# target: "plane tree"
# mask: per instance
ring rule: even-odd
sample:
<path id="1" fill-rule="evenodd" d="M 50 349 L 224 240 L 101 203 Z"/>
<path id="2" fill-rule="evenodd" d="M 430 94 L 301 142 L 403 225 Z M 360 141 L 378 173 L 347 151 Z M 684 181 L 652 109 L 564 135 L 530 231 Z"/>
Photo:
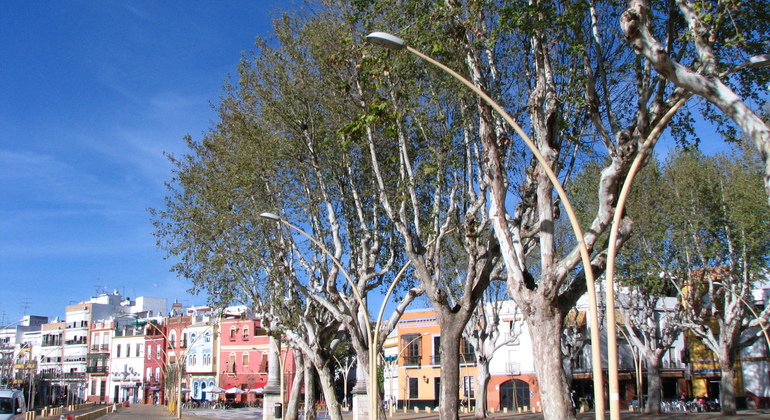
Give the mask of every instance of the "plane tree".
<path id="1" fill-rule="evenodd" d="M 616 308 L 622 315 L 619 327 L 624 329 L 624 335 L 629 341 L 629 345 L 637 349 L 647 366 L 647 401 L 644 406 L 645 413 L 660 413 L 662 384 L 660 373 L 663 357 L 679 334 L 682 328 L 678 320 L 678 306 L 666 298 L 677 293 L 667 276 L 661 274 L 673 269 L 671 262 L 674 256 L 666 250 L 669 231 L 664 221 L 667 207 L 672 203 L 664 203 L 661 198 L 666 188 L 657 159 L 651 159 L 635 180 L 634 187 L 628 201 L 628 211 L 635 216 L 633 235 L 625 244 L 617 258 L 617 281 L 626 290 L 616 295 Z M 574 194 L 586 194 L 585 184 L 589 184 L 599 177 L 598 164 L 592 163 L 585 166 L 576 179 Z"/>
<path id="2" fill-rule="evenodd" d="M 377 342 L 370 342 L 375 328 L 368 297 L 374 290 L 378 296 L 393 282 L 410 277 L 396 271 L 405 265 L 392 226 L 376 200 L 379 191 L 370 183 L 371 170 L 356 145 L 345 139 L 344 127 L 359 114 L 359 101 L 348 91 L 361 76 L 350 55 L 356 50 L 339 45 L 339 40 L 350 39 L 353 29 L 338 9 L 318 8 L 310 17 L 285 15 L 275 21 L 275 39 L 258 39 L 254 52 L 245 54 L 237 70 L 237 77 L 227 82 L 218 109 L 219 120 L 201 142 L 188 139 L 189 154 L 171 160 L 177 166 L 166 209 L 154 213 L 162 246 L 181 261 L 174 268 L 193 282 L 193 291 L 205 291 L 214 304 L 241 301 L 258 308 L 257 312 L 274 321 L 276 331 L 289 338 L 318 372 L 325 395 L 329 392 L 327 341 L 318 337 L 345 335 L 351 342 L 362 372 L 369 372 L 371 347 L 380 347 L 409 302 L 421 293 L 421 289 L 407 284 L 396 291 L 398 305 L 377 332 Z M 263 218 L 265 211 L 279 214 L 280 222 Z M 283 300 L 289 296 L 299 304 L 287 307 Z M 331 404 L 337 404 L 332 392 L 326 399 Z M 377 381 L 365 375 L 366 382 Z M 379 399 L 377 392 L 369 398 Z"/>
<path id="3" fill-rule="evenodd" d="M 672 88 L 664 80 L 651 78 L 651 69 L 640 64 L 622 43 L 616 19 L 622 11 L 616 3 L 535 2 L 498 4 L 457 1 L 435 2 L 408 1 L 399 3 L 394 15 L 367 23 L 374 31 L 392 28 L 414 48 L 435 54 L 441 61 L 460 72 L 471 84 L 493 96 L 524 127 L 543 160 L 534 159 L 531 150 L 488 104 L 462 88 L 456 81 L 405 54 L 381 53 L 383 62 L 377 75 L 382 95 L 393 103 L 398 115 L 406 115 L 402 110 L 408 97 L 399 86 L 407 86 L 411 94 L 424 92 L 420 105 L 427 108 L 438 95 L 448 122 L 455 123 L 465 116 L 460 138 L 470 140 L 454 146 L 461 156 L 469 155 L 481 174 L 474 176 L 474 188 L 484 195 L 484 215 L 467 213 L 459 220 L 463 228 L 487 224 L 495 235 L 488 249 L 499 253 L 509 290 L 532 334 L 536 370 L 546 418 L 574 418 L 569 389 L 562 363 L 561 341 L 564 317 L 588 288 L 576 241 L 567 239 L 555 227 L 565 202 L 557 195 L 546 167 L 566 183 L 572 168 L 598 153 L 607 157 L 581 222 L 585 230 L 584 243 L 593 254 L 590 271 L 596 276 L 604 270 L 606 242 L 603 238 L 612 219 L 617 193 L 630 164 L 653 126 L 666 123 L 664 115 L 686 92 Z M 407 242 L 423 243 L 414 212 L 388 212 Z M 619 243 L 624 243 L 631 231 L 631 217 L 623 218 Z M 380 17 L 389 11 L 387 2 L 377 2 L 367 10 Z M 414 262 L 431 255 L 412 251 L 406 246 L 408 256 Z M 430 277 L 416 273 L 431 298 Z M 432 305 L 439 314 L 443 295 L 438 294 Z M 445 418 L 455 418 L 453 406 L 441 412 Z M 421 141 L 422 130 L 410 138 L 411 142 Z M 456 385 L 442 377 L 442 387 Z M 447 398 L 456 389 L 445 389 Z M 443 226 L 429 221 L 422 225 Z M 423 70 L 414 75 L 414 66 Z M 448 96 L 440 87 L 452 91 Z M 404 169 L 400 173 L 418 173 Z M 462 208 L 476 208 L 465 203 Z"/>
<path id="4" fill-rule="evenodd" d="M 463 332 L 463 337 L 473 350 L 474 361 L 477 367 L 475 394 L 476 402 L 474 418 L 486 418 L 489 408 L 487 403 L 488 393 L 487 388 L 491 379 L 490 363 L 494 355 L 500 348 L 517 341 L 522 332 L 520 318 L 517 308 L 506 297 L 504 281 L 497 280 L 492 282 L 484 294 L 484 298 L 479 302 L 477 310 L 473 313 Z"/>
<path id="5" fill-rule="evenodd" d="M 766 262 L 768 208 L 761 187 L 762 164 L 745 146 L 709 157 L 696 150 L 672 150 L 662 166 L 653 161 L 641 178 L 640 184 L 631 199 L 629 210 L 637 213 L 634 236 L 619 255 L 620 279 L 631 291 L 621 306 L 629 335 L 647 360 L 650 402 L 647 411 L 658 411 L 659 381 L 656 377 L 662 354 L 670 345 L 677 331 L 684 330 L 701 340 L 714 354 L 722 371 L 719 396 L 723 414 L 735 413 L 734 367 L 738 351 L 756 337 L 748 326 L 751 321 L 747 305 L 753 288 Z M 664 296 L 677 296 L 679 304 L 663 308 L 660 303 Z"/>
<path id="6" fill-rule="evenodd" d="M 626 294 L 621 294 L 617 297 L 618 303 L 617 307 L 622 315 L 622 327 L 625 331 L 631 345 L 638 350 L 640 357 L 644 359 L 646 367 L 647 387 L 647 400 L 644 404 L 644 412 L 648 414 L 661 414 L 662 381 L 661 376 L 662 360 L 682 331 L 682 325 L 679 321 L 679 312 L 678 303 L 643 285 L 636 285 Z"/>
<path id="7" fill-rule="evenodd" d="M 761 191 L 761 166 L 752 154 L 744 150 L 710 156 L 695 151 L 672 154 L 666 164 L 664 180 L 669 192 L 664 196 L 670 206 L 666 221 L 671 233 L 671 252 L 676 255 L 677 269 L 671 279 L 678 287 L 683 301 L 682 326 L 700 339 L 707 348 L 713 351 L 722 372 L 720 382 L 720 402 L 723 414 L 734 414 L 736 410 L 734 389 L 735 363 L 739 351 L 748 338 L 757 338 L 747 327 L 751 320 L 746 302 L 750 300 L 757 281 L 761 278 L 767 259 L 767 248 L 770 237 L 767 227 L 770 211 L 763 197 L 756 192 Z"/>
<path id="8" fill-rule="evenodd" d="M 770 80 L 770 70 L 756 68 L 744 71 L 744 67 L 770 67 L 770 51 L 766 42 L 770 28 L 770 10 L 761 2 L 734 0 L 678 0 L 674 2 L 647 0 L 629 0 L 627 10 L 620 16 L 620 23 L 629 45 L 655 69 L 655 77 L 663 78 L 703 99 L 699 104 L 700 116 L 715 123 L 719 130 L 728 140 L 739 141 L 736 126 L 753 143 L 765 165 L 763 177 L 765 191 L 770 201 L 770 127 L 761 117 L 760 112 L 767 97 L 761 94 Z"/>

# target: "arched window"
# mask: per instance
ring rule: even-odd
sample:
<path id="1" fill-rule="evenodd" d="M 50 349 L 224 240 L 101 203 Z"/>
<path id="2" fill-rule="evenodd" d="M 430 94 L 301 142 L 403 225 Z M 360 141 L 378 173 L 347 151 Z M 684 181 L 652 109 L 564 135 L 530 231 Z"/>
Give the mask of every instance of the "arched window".
<path id="1" fill-rule="evenodd" d="M 153 378 L 152 377 L 152 370 L 149 366 L 148 368 L 147 366 L 145 376 L 145 381 L 150 382 L 152 382 Z"/>
<path id="2" fill-rule="evenodd" d="M 243 337 L 244 339 L 248 339 L 250 334 L 250 330 L 248 326 L 244 326 L 243 329 Z"/>
<path id="3" fill-rule="evenodd" d="M 530 406 L 530 388 L 528 383 L 517 379 L 513 379 L 500 384 L 500 399 L 501 407 L 506 407 L 514 410 L 519 407 L 526 407 Z"/>
<path id="4" fill-rule="evenodd" d="M 229 353 L 228 367 L 227 371 L 230 373 L 236 373 L 236 367 L 235 369 L 236 361 L 236 353 L 234 352 Z"/>
<path id="5" fill-rule="evenodd" d="M 206 344 L 207 343 L 211 342 L 211 332 L 206 332 L 204 336 L 204 340 Z"/>
<path id="6" fill-rule="evenodd" d="M 176 344 L 177 334 L 175 330 L 172 330 L 169 335 L 169 348 L 173 348 L 172 349 L 176 347 Z"/>
<path id="7" fill-rule="evenodd" d="M 230 329 L 230 334 L 229 336 L 230 340 L 235 340 L 237 333 L 237 327 L 233 326 Z"/>

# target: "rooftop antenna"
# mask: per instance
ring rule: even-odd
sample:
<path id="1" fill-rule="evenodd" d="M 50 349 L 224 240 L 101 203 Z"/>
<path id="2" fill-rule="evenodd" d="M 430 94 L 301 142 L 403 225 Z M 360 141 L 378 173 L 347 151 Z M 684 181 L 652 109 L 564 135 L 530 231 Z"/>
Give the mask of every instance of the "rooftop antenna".
<path id="1" fill-rule="evenodd" d="M 100 278 L 97 278 L 97 283 L 98 284 L 94 285 L 95 289 L 95 297 L 97 297 L 100 295 L 100 291 L 103 291 L 106 287 L 107 286 L 102 286 L 101 283 Z"/>
<path id="2" fill-rule="evenodd" d="M 23 315 L 27 315 L 27 310 L 29 309 L 30 305 L 30 300 L 25 298 L 21 301 L 21 305 L 20 306 L 23 310 Z"/>

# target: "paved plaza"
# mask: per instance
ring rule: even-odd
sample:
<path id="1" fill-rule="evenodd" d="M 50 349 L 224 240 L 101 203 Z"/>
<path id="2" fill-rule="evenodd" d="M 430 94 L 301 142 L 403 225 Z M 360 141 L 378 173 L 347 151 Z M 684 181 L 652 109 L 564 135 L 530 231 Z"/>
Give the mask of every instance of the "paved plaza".
<path id="1" fill-rule="evenodd" d="M 770 410 L 742 410 L 735 416 L 723 416 L 718 413 L 670 413 L 656 416 L 627 412 L 622 412 L 622 418 L 632 420 L 662 419 L 671 420 L 711 420 L 724 419 L 747 420 L 751 419 L 770 420 Z M 262 408 L 240 408 L 238 409 L 189 409 L 183 411 L 183 420 L 212 420 L 216 419 L 249 420 L 262 419 Z M 100 417 L 105 420 L 127 420 L 131 419 L 152 420 L 167 420 L 175 418 L 164 406 L 144 405 L 139 404 L 128 407 L 122 407 L 116 412 Z M 490 419 L 503 420 L 542 420 L 542 414 L 534 413 L 510 414 L 496 413 L 490 415 Z M 438 413 L 408 413 L 398 412 L 393 417 L 387 416 L 395 420 L 420 419 L 432 420 L 438 418 Z M 593 412 L 579 413 L 578 420 L 592 420 L 596 417 Z M 473 413 L 460 415 L 460 419 L 473 419 Z M 352 415 L 347 413 L 342 416 L 346 420 L 352 420 Z M 319 420 L 328 419 L 323 413 L 319 416 Z M 58 420 L 58 417 L 46 417 L 45 420 Z M 604 417 L 609 418 L 609 413 Z"/>

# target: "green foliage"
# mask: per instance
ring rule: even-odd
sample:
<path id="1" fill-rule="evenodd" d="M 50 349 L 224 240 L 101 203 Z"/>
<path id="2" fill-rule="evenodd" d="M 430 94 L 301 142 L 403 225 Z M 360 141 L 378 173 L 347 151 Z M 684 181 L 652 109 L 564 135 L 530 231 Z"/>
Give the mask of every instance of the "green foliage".
<path id="1" fill-rule="evenodd" d="M 768 224 L 770 213 L 763 193 L 760 162 L 750 153 L 737 149 L 729 153 L 707 156 L 695 150 L 687 151 L 673 150 L 661 169 L 654 160 L 635 183 L 628 210 L 634 220 L 634 236 L 624 247 L 619 258 L 623 281 L 630 285 L 642 285 L 652 293 L 671 293 L 670 277 L 686 278 L 692 270 L 725 267 L 735 270 L 745 265 L 753 273 L 758 273 L 767 263 L 767 248 L 770 243 L 770 232 Z"/>

